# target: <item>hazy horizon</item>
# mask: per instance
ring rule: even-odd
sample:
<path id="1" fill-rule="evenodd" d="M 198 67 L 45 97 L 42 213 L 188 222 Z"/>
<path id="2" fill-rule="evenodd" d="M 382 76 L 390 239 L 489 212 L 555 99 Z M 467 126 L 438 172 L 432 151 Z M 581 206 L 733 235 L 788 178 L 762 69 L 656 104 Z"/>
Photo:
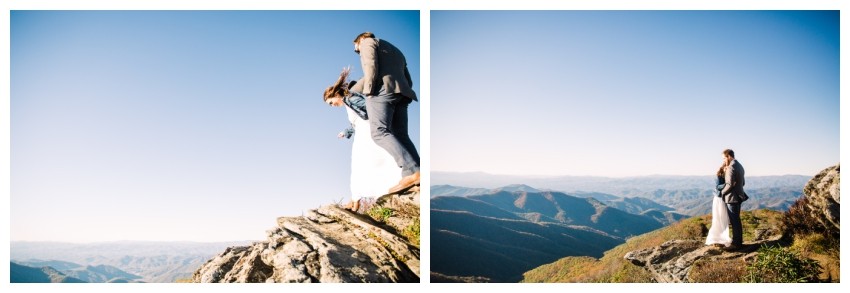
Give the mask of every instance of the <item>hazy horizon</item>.
<path id="1" fill-rule="evenodd" d="M 165 240 L 161 241 L 149 240 L 118 240 L 96 241 L 79 242 L 69 241 L 37 240 L 34 241 L 30 240 L 15 240 L 13 239 L 9 241 L 12 243 L 16 242 L 39 243 L 73 244 L 97 244 L 120 243 L 176 243 L 199 244 L 227 243 L 252 242 L 258 240 L 256 239 L 231 240 L 215 241 L 193 241 L 175 240 L 171 241 Z"/>
<path id="2" fill-rule="evenodd" d="M 502 176 L 533 177 L 543 177 L 547 178 L 558 177 L 594 177 L 617 178 L 642 177 L 657 176 L 668 176 L 673 177 L 678 176 L 691 177 L 714 176 L 714 173 L 700 174 L 674 174 L 670 173 L 666 174 L 665 173 L 647 174 L 623 175 L 618 176 L 604 175 L 591 175 L 569 174 L 553 174 L 549 175 L 539 174 L 526 174 L 504 173 L 496 173 L 484 171 L 456 171 L 436 170 L 432 170 L 431 173 L 479 173 L 491 175 Z M 749 177 L 793 176 L 807 176 L 811 177 L 816 175 L 818 173 L 810 174 L 753 174 L 747 173 L 746 176 Z M 823 167 L 823 169 L 833 166 L 833 165 Z"/>

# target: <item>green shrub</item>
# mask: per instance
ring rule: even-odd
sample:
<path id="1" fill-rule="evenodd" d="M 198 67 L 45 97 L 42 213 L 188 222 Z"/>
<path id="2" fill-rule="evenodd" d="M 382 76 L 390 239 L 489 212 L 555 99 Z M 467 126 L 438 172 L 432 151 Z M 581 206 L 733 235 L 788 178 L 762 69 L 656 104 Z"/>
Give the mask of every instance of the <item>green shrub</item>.
<path id="1" fill-rule="evenodd" d="M 755 260 L 747 268 L 747 277 L 745 281 L 755 283 L 799 283 L 816 281 L 820 270 L 820 265 L 816 261 L 809 259 L 800 257 L 796 252 L 777 246 L 773 247 L 767 246 L 762 246 L 759 250 Z"/>
<path id="2" fill-rule="evenodd" d="M 402 232 L 402 235 L 406 237 L 410 242 L 417 246 L 419 246 L 420 242 L 420 223 L 419 218 L 416 218 L 414 222 L 410 225 L 405 228 Z"/>
<path id="3" fill-rule="evenodd" d="M 825 219 L 819 219 L 821 213 L 813 212 L 808 204 L 808 198 L 802 197 L 793 204 L 784 215 L 783 220 L 783 225 L 786 231 L 791 235 L 802 235 L 815 233 L 822 234 L 826 237 L 826 241 L 833 241 L 837 242 L 840 237 L 839 230 L 824 226 Z"/>
<path id="4" fill-rule="evenodd" d="M 366 213 L 370 216 L 377 221 L 384 222 L 390 217 L 393 216 L 394 212 L 392 209 L 384 207 L 378 206 L 377 205 L 373 207 Z"/>

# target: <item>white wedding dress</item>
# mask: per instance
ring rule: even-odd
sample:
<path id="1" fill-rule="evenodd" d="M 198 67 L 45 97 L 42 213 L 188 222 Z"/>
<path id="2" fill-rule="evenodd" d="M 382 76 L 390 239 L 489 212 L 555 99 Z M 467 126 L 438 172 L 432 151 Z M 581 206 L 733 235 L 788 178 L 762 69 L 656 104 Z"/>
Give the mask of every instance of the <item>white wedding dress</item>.
<path id="1" fill-rule="evenodd" d="M 351 190 L 352 200 L 358 200 L 365 197 L 370 197 L 374 198 L 386 194 L 390 188 L 396 185 L 401 179 L 401 169 L 396 163 L 392 156 L 384 149 L 377 145 L 371 137 L 371 131 L 369 121 L 361 119 L 354 111 L 345 106 L 349 119 L 355 131 L 352 146 L 351 175 Z"/>
<path id="2" fill-rule="evenodd" d="M 729 233 L 729 219 L 725 202 L 721 197 L 713 196 L 712 213 L 712 222 L 705 243 L 707 245 L 718 244 L 727 245 L 731 244 L 732 240 Z"/>

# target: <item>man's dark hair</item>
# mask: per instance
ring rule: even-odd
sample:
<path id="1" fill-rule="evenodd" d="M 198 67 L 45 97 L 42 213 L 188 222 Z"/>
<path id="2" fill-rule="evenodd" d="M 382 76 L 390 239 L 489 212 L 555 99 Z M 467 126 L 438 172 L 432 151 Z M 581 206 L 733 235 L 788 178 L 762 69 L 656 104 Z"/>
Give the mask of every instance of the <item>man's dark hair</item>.
<path id="1" fill-rule="evenodd" d="M 734 151 L 730 149 L 725 149 L 723 152 L 723 154 L 732 158 L 735 158 Z"/>
<path id="2" fill-rule="evenodd" d="M 353 43 L 359 43 L 360 40 L 364 38 L 375 38 L 375 36 L 373 33 L 369 32 L 365 32 L 360 34 L 354 39 Z"/>

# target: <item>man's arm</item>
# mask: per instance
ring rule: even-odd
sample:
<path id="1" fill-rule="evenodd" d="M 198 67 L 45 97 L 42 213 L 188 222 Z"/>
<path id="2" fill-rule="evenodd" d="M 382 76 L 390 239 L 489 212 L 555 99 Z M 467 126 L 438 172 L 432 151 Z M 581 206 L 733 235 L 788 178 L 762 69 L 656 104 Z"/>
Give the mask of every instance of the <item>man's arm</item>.
<path id="1" fill-rule="evenodd" d="M 373 88 L 378 77 L 378 64 L 377 53 L 378 41 L 372 38 L 364 38 L 359 42 L 361 64 L 364 74 L 362 79 L 363 83 L 363 95 L 372 96 L 376 94 Z"/>
<path id="2" fill-rule="evenodd" d="M 407 79 L 409 86 L 410 87 L 412 88 L 413 86 L 413 82 L 409 71 L 408 70 L 407 66 L 405 64 L 404 72 L 406 80 Z"/>
<path id="3" fill-rule="evenodd" d="M 357 82 L 353 81 L 349 84 L 349 91 L 355 93 L 363 94 L 365 95 L 363 87 L 364 82 L 365 84 L 364 78 L 359 79 L 361 80 L 355 81 Z"/>
<path id="4" fill-rule="evenodd" d="M 736 171 L 734 167 L 734 165 L 729 165 L 727 168 L 725 175 L 725 185 L 721 191 L 721 195 L 724 196 L 730 193 L 731 193 L 733 187 L 735 183 L 733 180 Z"/>
<path id="5" fill-rule="evenodd" d="M 716 185 L 716 190 L 718 191 L 722 191 L 725 187 L 725 183 L 721 183 Z"/>

